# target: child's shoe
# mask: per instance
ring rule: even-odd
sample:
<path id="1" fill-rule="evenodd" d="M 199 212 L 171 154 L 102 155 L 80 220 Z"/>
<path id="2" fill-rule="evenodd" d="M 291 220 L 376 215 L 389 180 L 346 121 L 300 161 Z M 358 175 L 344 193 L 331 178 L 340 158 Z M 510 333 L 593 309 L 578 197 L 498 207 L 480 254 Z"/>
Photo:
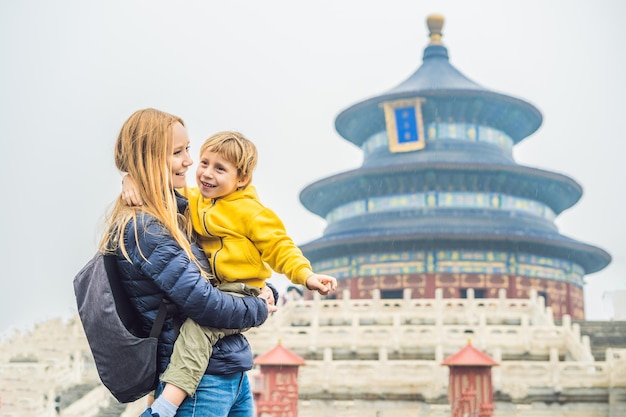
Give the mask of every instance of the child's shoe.
<path id="1" fill-rule="evenodd" d="M 150 408 L 148 408 L 138 417 L 160 417 L 158 413 L 152 413 Z"/>

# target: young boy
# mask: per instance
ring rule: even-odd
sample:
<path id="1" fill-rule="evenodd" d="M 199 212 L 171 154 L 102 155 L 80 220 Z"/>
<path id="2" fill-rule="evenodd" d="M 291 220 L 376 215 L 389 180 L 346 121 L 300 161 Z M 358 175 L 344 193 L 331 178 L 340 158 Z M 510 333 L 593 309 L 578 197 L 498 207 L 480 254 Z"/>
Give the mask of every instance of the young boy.
<path id="1" fill-rule="evenodd" d="M 271 210 L 261 204 L 255 189 L 251 184 L 252 174 L 257 165 L 258 155 L 255 145 L 238 132 L 224 131 L 214 135 L 205 141 L 200 150 L 200 159 L 196 174 L 197 187 L 180 190 L 188 198 L 191 220 L 199 241 L 212 267 L 214 276 L 224 291 L 257 294 L 274 271 L 285 275 L 294 284 L 303 285 L 324 295 L 336 289 L 337 282 L 334 277 L 314 273 L 310 263 L 288 235 L 280 218 Z M 220 338 L 237 331 L 218 329 L 203 328 L 188 319 L 183 325 L 168 368 L 160 379 L 166 383 L 164 391 L 152 406 L 153 412 L 161 411 L 160 417 L 171 417 L 162 411 L 161 404 L 174 411 L 187 395 L 192 395 L 207 367 L 213 344 Z M 133 182 L 124 180 L 124 191 L 132 193 Z"/>

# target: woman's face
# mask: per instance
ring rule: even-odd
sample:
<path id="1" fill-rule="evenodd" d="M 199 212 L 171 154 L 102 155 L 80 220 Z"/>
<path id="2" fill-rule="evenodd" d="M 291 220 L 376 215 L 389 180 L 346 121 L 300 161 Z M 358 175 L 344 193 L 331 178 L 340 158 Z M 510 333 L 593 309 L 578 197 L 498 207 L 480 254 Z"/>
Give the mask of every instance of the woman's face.
<path id="1" fill-rule="evenodd" d="M 176 122 L 173 126 L 173 133 L 172 144 L 168 158 L 168 164 L 171 170 L 172 186 L 174 188 L 183 188 L 186 184 L 186 173 L 188 169 L 193 163 L 189 151 L 189 139 L 186 128 L 180 123 Z"/>

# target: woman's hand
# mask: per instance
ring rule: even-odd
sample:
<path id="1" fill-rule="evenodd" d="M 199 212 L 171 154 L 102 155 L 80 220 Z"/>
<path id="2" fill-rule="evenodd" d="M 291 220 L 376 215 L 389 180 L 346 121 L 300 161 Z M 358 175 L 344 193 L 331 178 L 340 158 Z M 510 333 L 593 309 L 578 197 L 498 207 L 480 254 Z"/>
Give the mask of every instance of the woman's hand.
<path id="1" fill-rule="evenodd" d="M 258 297 L 266 300 L 266 301 L 268 305 L 268 312 L 271 313 L 276 312 L 278 309 L 276 305 L 275 306 L 274 294 L 272 290 L 266 285 L 262 287 L 260 293 Z"/>

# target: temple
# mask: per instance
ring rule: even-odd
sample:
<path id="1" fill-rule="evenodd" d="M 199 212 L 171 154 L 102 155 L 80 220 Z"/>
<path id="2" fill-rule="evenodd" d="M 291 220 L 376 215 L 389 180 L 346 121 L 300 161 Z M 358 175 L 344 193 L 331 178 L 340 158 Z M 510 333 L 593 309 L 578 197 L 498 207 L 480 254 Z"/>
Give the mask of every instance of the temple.
<path id="1" fill-rule="evenodd" d="M 581 199 L 582 187 L 567 176 L 516 164 L 512 148 L 541 127 L 542 113 L 526 101 L 489 90 L 468 79 L 451 65 L 442 40 L 443 17 L 431 15 L 427 20 L 430 36 L 421 67 L 397 87 L 344 109 L 336 119 L 337 132 L 364 152 L 362 167 L 312 183 L 301 192 L 302 205 L 328 221 L 321 237 L 302 246 L 317 271 L 337 276 L 341 286 L 332 298 L 294 288 L 262 326 L 245 331 L 255 357 L 255 366 L 249 373 L 258 417 L 466 417 L 626 417 L 626 320 L 589 321 L 584 319 L 583 282 L 585 275 L 604 269 L 612 257 L 602 249 L 566 237 L 557 230 L 554 219 Z M 67 322 L 51 320 L 0 342 L 0 417 L 124 417 L 140 415 L 148 399 L 119 405 L 100 381 L 78 315 Z"/>
<path id="2" fill-rule="evenodd" d="M 565 236 L 558 231 L 554 221 L 558 215 L 575 204 L 582 196 L 582 187 L 569 176 L 517 164 L 513 157 L 513 147 L 535 132 L 543 122 L 539 109 L 524 100 L 487 89 L 466 77 L 450 63 L 447 48 L 442 42 L 443 16 L 433 15 L 427 18 L 430 40 L 423 53 L 423 63 L 409 78 L 390 90 L 352 105 L 341 112 L 335 122 L 337 133 L 364 151 L 362 167 L 320 180 L 301 190 L 300 201 L 308 209 L 328 222 L 322 237 L 302 246 L 304 253 L 313 262 L 315 271 L 337 276 L 341 291 L 347 288 L 352 298 L 371 298 L 373 289 L 379 289 L 382 298 L 401 298 L 404 290 L 410 289 L 412 298 L 434 298 L 435 288 L 442 288 L 444 298 L 465 298 L 468 289 L 472 288 L 476 298 L 496 298 L 502 289 L 508 298 L 528 298 L 531 290 L 536 290 L 558 318 L 568 313 L 573 319 L 584 319 L 583 287 L 585 275 L 600 271 L 610 263 L 611 257 L 606 251 Z"/>

